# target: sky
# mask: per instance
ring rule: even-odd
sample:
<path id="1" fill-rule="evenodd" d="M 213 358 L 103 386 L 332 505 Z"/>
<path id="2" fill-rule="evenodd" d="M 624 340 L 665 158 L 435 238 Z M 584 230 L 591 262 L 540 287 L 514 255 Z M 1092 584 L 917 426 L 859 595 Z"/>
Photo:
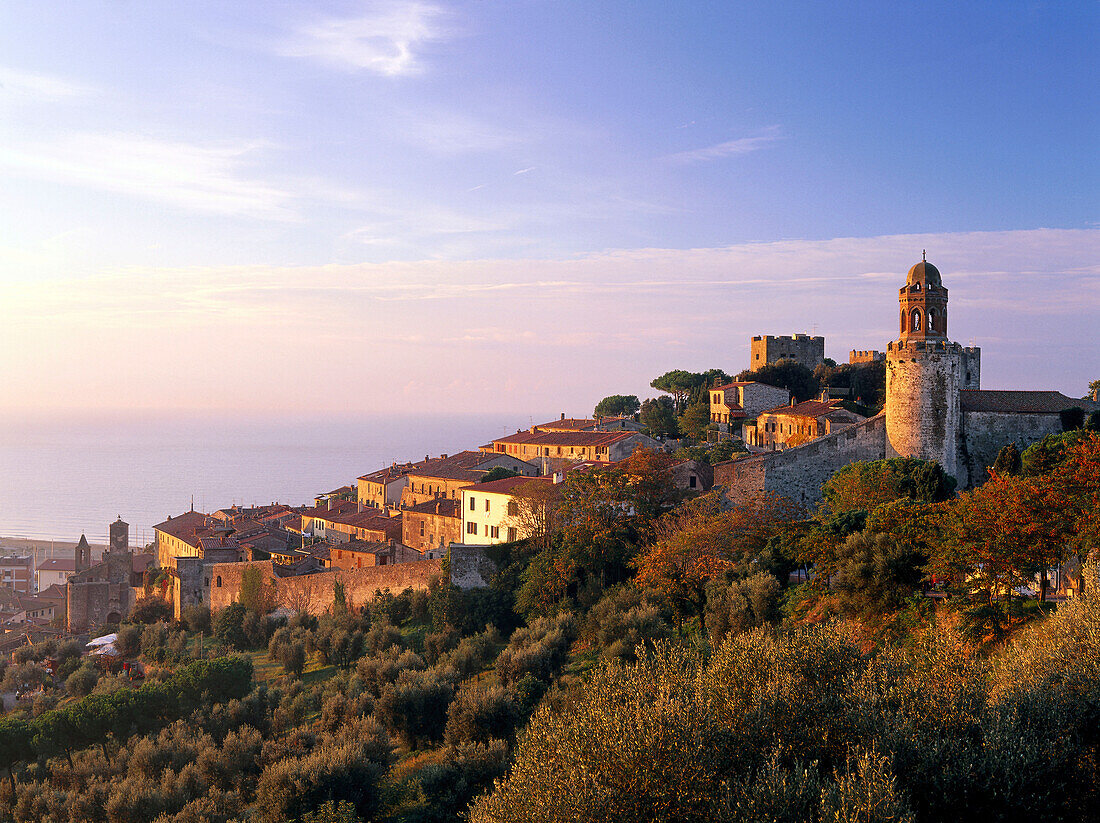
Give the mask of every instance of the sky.
<path id="1" fill-rule="evenodd" d="M 950 291 L 949 336 L 983 347 L 983 388 L 1057 389 L 1078 397 L 1100 373 L 1095 319 L 1100 311 L 1100 133 L 1096 89 L 1100 8 L 1095 2 L 688 2 L 529 0 L 287 2 L 112 0 L 8 0 L 0 6 L 0 412 L 35 415 L 74 409 L 233 412 L 518 412 L 550 408 L 581 416 L 608 393 L 651 395 L 650 379 L 670 369 L 745 369 L 752 334 L 825 334 L 827 355 L 843 363 L 850 349 L 882 349 L 895 334 L 896 291 L 925 248 Z"/>

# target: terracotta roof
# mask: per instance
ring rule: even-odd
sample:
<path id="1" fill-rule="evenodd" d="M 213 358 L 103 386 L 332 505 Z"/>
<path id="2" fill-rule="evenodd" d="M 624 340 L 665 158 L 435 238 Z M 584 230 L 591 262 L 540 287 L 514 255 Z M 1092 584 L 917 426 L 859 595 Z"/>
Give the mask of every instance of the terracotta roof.
<path id="1" fill-rule="evenodd" d="M 977 390 L 962 390 L 961 395 L 961 406 L 963 411 L 984 412 L 1056 414 L 1068 408 L 1077 407 L 1085 409 L 1094 409 L 1100 405 L 1090 400 L 1071 398 L 1057 391 Z"/>
<path id="2" fill-rule="evenodd" d="M 552 483 L 552 477 L 536 477 L 516 476 L 478 484 L 462 490 L 474 494 L 480 492 L 498 494 L 511 494 L 518 488 L 531 483 Z"/>
<path id="3" fill-rule="evenodd" d="M 393 547 L 387 542 L 354 540 L 330 547 L 330 550 L 345 551 L 357 553 L 382 554 L 389 553 Z"/>
<path id="4" fill-rule="evenodd" d="M 75 557 L 73 558 L 56 558 L 48 559 L 39 564 L 36 571 L 57 572 L 75 572 Z"/>
<path id="5" fill-rule="evenodd" d="M 766 411 L 761 414 L 772 414 L 778 416 L 790 416 L 812 418 L 819 418 L 831 412 L 843 410 L 840 405 L 841 401 L 837 400 L 822 401 L 818 400 L 807 400 L 792 406 L 780 406 Z"/>
<path id="6" fill-rule="evenodd" d="M 133 554 L 132 561 L 132 571 L 135 573 L 143 573 L 154 563 L 154 556 L 148 553 Z"/>
<path id="7" fill-rule="evenodd" d="M 199 538 L 208 532 L 206 521 L 207 515 L 196 511 L 189 511 L 176 517 L 170 517 L 165 521 L 153 527 L 157 530 L 183 541 L 192 546 L 197 547 Z"/>
<path id="8" fill-rule="evenodd" d="M 300 513 L 302 517 L 328 519 L 343 514 L 354 513 L 358 513 L 359 509 L 358 503 L 354 501 L 334 501 L 331 508 L 327 505 L 316 506 L 303 509 Z"/>
<path id="9" fill-rule="evenodd" d="M 66 592 L 64 586 L 55 583 L 38 593 L 38 597 L 46 599 L 64 601 L 66 598 Z"/>
<path id="10" fill-rule="evenodd" d="M 387 484 L 393 481 L 405 476 L 414 464 L 410 463 L 397 464 L 377 470 L 359 477 L 358 479 L 371 482 Z"/>
<path id="11" fill-rule="evenodd" d="M 730 388 L 741 387 L 753 384 L 758 381 L 735 381 L 729 383 L 717 386 L 711 387 L 710 391 L 722 390 Z"/>
<path id="12" fill-rule="evenodd" d="M 545 432 L 541 433 L 521 432 L 503 437 L 494 439 L 493 444 L 518 444 L 540 446 L 566 446 L 585 447 L 606 446 L 635 435 L 638 433 L 625 431 L 605 432 L 584 432 Z"/>

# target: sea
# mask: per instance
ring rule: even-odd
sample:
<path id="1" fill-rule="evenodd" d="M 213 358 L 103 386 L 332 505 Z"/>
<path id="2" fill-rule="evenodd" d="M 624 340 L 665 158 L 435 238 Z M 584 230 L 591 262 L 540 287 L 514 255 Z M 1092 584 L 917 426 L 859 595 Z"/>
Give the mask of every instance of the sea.
<path id="1" fill-rule="evenodd" d="M 45 553 L 74 544 L 83 532 L 92 543 L 106 543 L 107 525 L 118 517 L 130 524 L 130 543 L 139 547 L 154 541 L 153 525 L 192 508 L 208 512 L 234 504 L 248 505 L 278 502 L 294 505 L 311 504 L 316 496 L 354 482 L 357 477 L 398 461 L 412 461 L 476 448 L 499 436 L 554 418 L 556 414 L 404 415 L 356 414 L 236 415 L 223 413 L 158 413 L 130 412 L 40 415 L 0 414 L 0 537 L 50 541 Z"/>

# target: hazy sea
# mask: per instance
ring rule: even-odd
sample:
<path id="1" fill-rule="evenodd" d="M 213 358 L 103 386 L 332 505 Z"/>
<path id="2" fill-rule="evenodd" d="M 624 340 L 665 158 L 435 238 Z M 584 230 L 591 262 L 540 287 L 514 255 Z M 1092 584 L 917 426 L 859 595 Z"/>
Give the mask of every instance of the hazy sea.
<path id="1" fill-rule="evenodd" d="M 9 414 L 0 416 L 0 536 L 75 543 L 83 531 L 92 543 L 106 543 L 107 524 L 118 516 L 130 524 L 131 543 L 139 546 L 153 539 L 152 526 L 191 507 L 208 512 L 234 503 L 247 505 L 267 503 L 312 504 L 314 496 L 353 482 L 356 477 L 392 463 L 476 448 L 494 437 L 554 418 L 557 414 L 504 414 L 459 416 L 347 415 L 246 417 L 223 414 L 128 414 L 121 416 L 97 414 L 27 418 Z"/>

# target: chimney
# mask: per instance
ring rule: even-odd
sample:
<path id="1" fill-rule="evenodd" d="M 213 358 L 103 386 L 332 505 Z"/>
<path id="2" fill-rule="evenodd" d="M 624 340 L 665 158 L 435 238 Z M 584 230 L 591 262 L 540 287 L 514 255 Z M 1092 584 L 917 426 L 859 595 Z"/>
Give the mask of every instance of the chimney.
<path id="1" fill-rule="evenodd" d="M 563 422 L 565 419 L 565 413 L 563 412 L 561 412 L 561 418 L 560 418 Z"/>
<path id="2" fill-rule="evenodd" d="M 793 394 L 790 398 L 790 404 L 788 404 L 792 407 L 796 405 L 796 400 Z"/>
<path id="3" fill-rule="evenodd" d="M 448 454 L 444 453 L 442 454 L 441 455 L 441 459 L 446 459 L 448 458 Z"/>
<path id="4" fill-rule="evenodd" d="M 829 387 L 827 386 L 822 389 L 819 399 L 823 402 L 826 402 L 830 400 L 829 391 Z"/>

